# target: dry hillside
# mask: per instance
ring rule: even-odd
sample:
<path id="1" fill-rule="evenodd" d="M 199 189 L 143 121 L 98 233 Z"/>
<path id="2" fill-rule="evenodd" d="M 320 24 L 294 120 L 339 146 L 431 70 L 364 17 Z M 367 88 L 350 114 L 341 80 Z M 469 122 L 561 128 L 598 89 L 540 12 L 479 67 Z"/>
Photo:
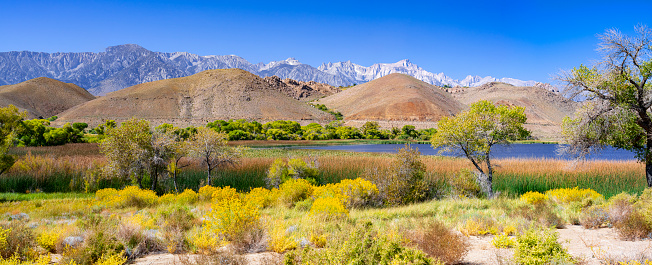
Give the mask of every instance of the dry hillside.
<path id="1" fill-rule="evenodd" d="M 449 94 L 435 86 L 428 84 L 408 75 L 395 73 L 374 80 L 370 82 L 353 87 L 341 92 L 319 100 L 315 103 L 324 104 L 330 109 L 341 112 L 347 120 L 370 120 L 411 123 L 416 122 L 435 122 L 445 116 L 450 116 L 466 108 Z"/>
<path id="2" fill-rule="evenodd" d="M 0 86 L 0 106 L 5 107 L 11 104 L 28 113 L 28 118 L 47 118 L 58 114 L 70 108 L 96 98 L 84 89 L 74 84 L 61 82 L 60 81 L 44 77 L 40 77 L 17 84 L 11 85 Z"/>
<path id="3" fill-rule="evenodd" d="M 565 98 L 559 94 L 541 87 L 519 87 L 503 83 L 493 82 L 477 87 L 448 89 L 459 101 L 467 105 L 480 100 L 489 100 L 495 103 L 506 105 L 515 105 L 525 107 L 525 111 L 528 119 L 526 127 L 533 132 L 533 136 L 543 139 L 558 139 L 560 135 L 561 130 L 560 126 L 564 117 L 573 115 L 579 103 Z"/>
<path id="4" fill-rule="evenodd" d="M 248 119 L 262 122 L 276 120 L 284 120 L 328 122 L 333 116 L 318 110 L 304 103 L 288 96 L 284 93 L 270 86 L 268 82 L 257 76 L 241 69 L 220 69 L 205 71 L 191 76 L 157 81 L 137 85 L 120 90 L 73 108 L 61 114 L 58 122 L 84 121 L 94 125 L 108 119 L 122 121 L 133 117 L 146 119 L 157 125 L 164 122 L 180 125 L 201 125 L 217 119 Z"/>
<path id="5" fill-rule="evenodd" d="M 264 77 L 264 80 L 273 88 L 280 91 L 293 98 L 304 101 L 308 101 L 340 92 L 341 90 L 330 85 L 311 81 L 307 82 L 294 80 L 287 78 L 282 80 L 276 76 Z"/>

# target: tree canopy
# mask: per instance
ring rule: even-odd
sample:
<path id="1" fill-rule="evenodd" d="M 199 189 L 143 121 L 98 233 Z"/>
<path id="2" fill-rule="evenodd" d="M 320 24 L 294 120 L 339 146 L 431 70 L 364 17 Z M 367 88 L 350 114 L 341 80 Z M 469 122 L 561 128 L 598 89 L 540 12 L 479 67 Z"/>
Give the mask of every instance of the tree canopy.
<path id="1" fill-rule="evenodd" d="M 652 31 L 643 25 L 636 28 L 637 36 L 628 36 L 616 29 L 610 29 L 598 37 L 601 41 L 599 47 L 604 56 L 603 60 L 594 66 L 581 65 L 561 75 L 560 79 L 568 84 L 566 91 L 571 98 L 581 97 L 586 99 L 584 104 L 576 114 L 574 118 L 565 118 L 563 125 L 563 134 L 569 144 L 564 151 L 580 158 L 608 146 L 625 149 L 635 152 L 638 159 L 646 164 L 646 178 L 648 186 L 652 188 L 652 119 L 649 112 L 652 105 L 652 87 L 647 82 L 652 73 Z"/>
<path id="2" fill-rule="evenodd" d="M 441 148 L 439 153 L 448 152 L 455 153 L 470 160 L 478 172 L 478 183 L 487 196 L 493 197 L 492 181 L 493 177 L 493 168 L 491 162 L 491 148 L 497 144 L 508 144 L 510 140 L 526 139 L 530 134 L 523 126 L 527 119 L 524 113 L 524 108 L 517 106 L 510 107 L 506 106 L 497 106 L 488 101 L 484 100 L 472 104 L 469 110 L 452 117 L 444 117 L 439 121 L 437 131 L 430 140 L 434 148 Z"/>

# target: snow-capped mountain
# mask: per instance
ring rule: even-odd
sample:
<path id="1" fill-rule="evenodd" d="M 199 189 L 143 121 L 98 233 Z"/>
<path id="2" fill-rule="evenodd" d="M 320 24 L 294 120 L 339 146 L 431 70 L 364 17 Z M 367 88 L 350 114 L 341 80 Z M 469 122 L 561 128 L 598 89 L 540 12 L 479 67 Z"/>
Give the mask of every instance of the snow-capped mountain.
<path id="1" fill-rule="evenodd" d="M 461 81 L 452 79 L 443 73 L 431 73 L 412 63 L 408 59 L 393 63 L 383 63 L 365 67 L 349 61 L 323 64 L 318 68 L 302 63 L 294 58 L 266 63 L 253 64 L 241 57 L 234 55 L 219 55 L 201 56 L 185 52 L 164 53 L 151 51 L 134 44 L 107 47 L 106 52 L 50 53 L 25 51 L 0 52 L 0 85 L 14 84 L 38 77 L 47 77 L 79 85 L 95 95 L 101 95 L 141 83 L 192 75 L 205 70 L 227 68 L 240 68 L 263 77 L 276 75 L 281 78 L 288 78 L 300 81 L 314 81 L 335 86 L 345 86 L 364 83 L 392 73 L 400 73 L 407 74 L 428 83 L 441 86 L 476 86 L 495 81 L 504 82 L 519 86 L 531 86 L 537 82 L 505 78 L 498 79 L 490 77 L 468 76 Z"/>

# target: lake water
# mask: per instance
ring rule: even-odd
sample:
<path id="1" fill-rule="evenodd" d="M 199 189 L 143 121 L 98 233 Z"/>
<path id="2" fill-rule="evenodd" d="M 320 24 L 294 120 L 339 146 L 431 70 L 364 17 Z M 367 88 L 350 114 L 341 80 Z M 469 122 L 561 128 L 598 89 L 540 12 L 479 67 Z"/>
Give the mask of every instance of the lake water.
<path id="1" fill-rule="evenodd" d="M 557 152 L 559 145 L 555 144 L 513 144 L 508 146 L 500 145 L 492 147 L 492 158 L 496 159 L 507 158 L 538 159 L 573 159 L 572 157 L 560 156 Z M 304 149 L 335 150 L 355 152 L 396 153 L 404 144 L 364 144 L 362 145 L 343 145 L 321 146 L 301 146 L 295 148 Z M 608 147 L 588 157 L 588 159 L 597 160 L 635 160 L 635 155 L 630 151 Z M 438 150 L 433 149 L 431 145 L 427 144 L 412 144 L 411 146 L 418 149 L 423 155 L 437 155 Z M 453 156 L 456 154 L 442 154 L 449 156 Z"/>

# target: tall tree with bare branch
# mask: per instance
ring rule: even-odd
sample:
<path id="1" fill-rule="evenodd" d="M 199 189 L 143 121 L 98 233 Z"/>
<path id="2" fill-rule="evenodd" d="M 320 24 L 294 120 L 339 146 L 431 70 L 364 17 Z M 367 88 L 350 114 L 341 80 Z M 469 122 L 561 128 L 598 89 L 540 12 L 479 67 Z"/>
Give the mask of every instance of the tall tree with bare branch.
<path id="1" fill-rule="evenodd" d="M 242 152 L 242 148 L 236 148 L 227 146 L 227 135 L 223 133 L 219 133 L 210 128 L 200 127 L 197 132 L 187 143 L 187 150 L 189 156 L 200 160 L 207 166 L 207 186 L 212 184 L 211 174 L 214 169 L 220 166 L 235 164 L 241 156 Z"/>
<path id="2" fill-rule="evenodd" d="M 598 37 L 601 41 L 598 50 L 603 53 L 604 59 L 596 65 L 591 67 L 582 65 L 561 75 L 560 80 L 566 82 L 568 96 L 572 98 L 582 97 L 586 99 L 585 103 L 581 109 L 576 113 L 575 118 L 565 118 L 563 125 L 563 133 L 569 145 L 563 150 L 580 158 L 609 146 L 629 150 L 635 152 L 638 159 L 646 164 L 645 173 L 648 187 L 652 187 L 652 119 L 650 111 L 652 104 L 652 87 L 648 82 L 652 72 L 652 48 L 651 43 L 652 32 L 647 26 L 637 26 L 636 31 L 636 36 L 629 36 L 616 29 L 610 29 Z"/>

